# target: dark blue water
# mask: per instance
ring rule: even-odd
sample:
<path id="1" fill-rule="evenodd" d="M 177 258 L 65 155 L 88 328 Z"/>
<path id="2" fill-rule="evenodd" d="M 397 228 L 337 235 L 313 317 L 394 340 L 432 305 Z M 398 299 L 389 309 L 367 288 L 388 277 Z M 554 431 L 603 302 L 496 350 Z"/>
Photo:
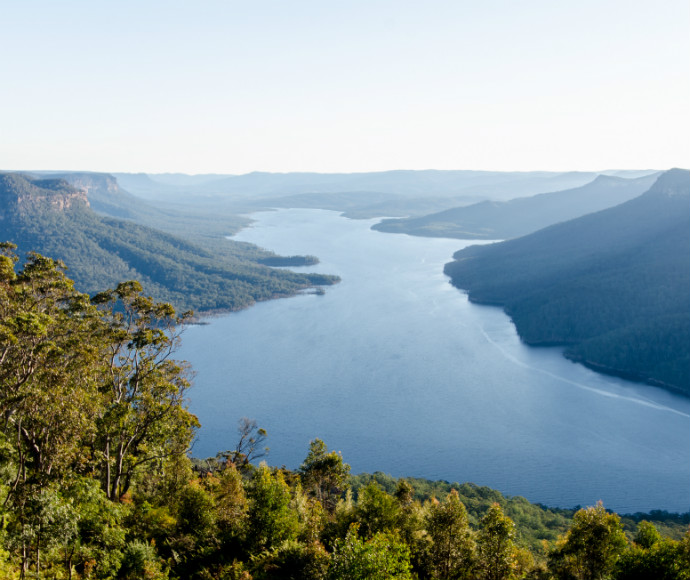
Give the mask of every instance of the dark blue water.
<path id="1" fill-rule="evenodd" d="M 197 372 L 190 405 L 203 424 L 193 454 L 204 457 L 235 446 L 237 420 L 246 415 L 268 430 L 269 463 L 296 468 L 305 458 L 311 438 L 322 438 L 331 449 L 341 450 L 354 473 L 380 470 L 390 474 L 472 482 L 553 506 L 591 505 L 601 499 L 605 506 L 622 512 L 690 509 L 690 400 L 650 387 L 599 375 L 563 359 L 558 349 L 530 348 L 521 344 L 509 319 L 499 308 L 476 306 L 449 284 L 441 269 L 465 241 L 411 237 L 370 231 L 371 221 L 347 220 L 334 212 L 295 209 L 255 214 L 256 223 L 236 237 L 284 254 L 316 254 L 322 262 L 311 270 L 342 276 L 341 284 L 327 288 L 325 296 L 307 295 L 262 303 L 242 312 L 212 319 L 210 325 L 187 328 L 178 357 L 190 361 Z"/>

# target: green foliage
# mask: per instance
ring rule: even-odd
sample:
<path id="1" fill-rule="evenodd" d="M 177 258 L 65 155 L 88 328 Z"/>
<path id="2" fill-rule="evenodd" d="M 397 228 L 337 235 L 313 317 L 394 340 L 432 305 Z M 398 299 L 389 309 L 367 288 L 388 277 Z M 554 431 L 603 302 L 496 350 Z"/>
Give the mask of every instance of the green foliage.
<path id="1" fill-rule="evenodd" d="M 477 535 L 477 547 L 478 565 L 480 572 L 480 577 L 486 580 L 507 580 L 515 577 L 516 568 L 514 539 L 515 535 L 515 526 L 511 519 L 504 515 L 499 503 L 494 503 L 481 521 L 481 527 Z"/>
<path id="2" fill-rule="evenodd" d="M 121 499 L 128 490 L 137 471 L 148 463 L 163 459 L 172 454 L 185 454 L 199 421 L 186 408 L 185 392 L 189 386 L 186 364 L 175 361 L 171 357 L 179 342 L 179 326 L 186 316 L 177 317 L 170 304 L 155 303 L 152 299 L 142 295 L 142 288 L 136 281 L 118 284 L 116 289 L 97 294 L 93 300 L 101 309 L 108 339 L 107 357 L 100 388 L 105 404 L 103 412 L 98 417 L 99 436 L 96 442 L 103 456 L 104 490 L 111 499 Z"/>
<path id="3" fill-rule="evenodd" d="M 168 578 L 168 574 L 163 568 L 156 554 L 154 546 L 136 540 L 127 544 L 123 552 L 122 563 L 117 578 L 124 580 L 164 580 Z"/>
<path id="4" fill-rule="evenodd" d="M 6 508 L 7 545 L 20 562 L 21 575 L 64 567 L 91 577 L 109 577 L 120 565 L 124 547 L 123 513 L 110 504 L 121 500 L 139 475 L 155 461 L 160 467 L 172 456 L 186 454 L 197 421 L 186 409 L 184 394 L 187 384 L 183 367 L 171 358 L 176 345 L 176 325 L 180 320 L 170 305 L 158 303 L 142 295 L 140 286 L 134 282 L 120 284 L 116 290 L 103 293 L 91 304 L 87 296 L 75 291 L 60 262 L 31 253 L 22 270 L 13 272 L 18 262 L 11 245 L 1 246 L 4 266 L 0 289 L 0 398 L 2 457 L 3 503 Z"/>
<path id="5" fill-rule="evenodd" d="M 308 454 L 298 471 L 301 477 L 304 489 L 318 501 L 330 512 L 334 511 L 338 500 L 346 489 L 350 466 L 344 463 L 340 453 L 333 451 L 329 452 L 324 442 L 318 438 L 310 442 L 310 449 Z"/>
<path id="6" fill-rule="evenodd" d="M 64 493 L 77 522 L 77 533 L 64 549 L 64 564 L 68 570 L 74 568 L 81 576 L 96 578 L 110 578 L 119 570 L 125 545 L 126 531 L 124 521 L 127 510 L 126 506 L 109 501 L 101 489 L 97 481 L 86 477 L 79 477 L 72 481 L 64 488 Z"/>
<path id="7" fill-rule="evenodd" d="M 661 540 L 661 536 L 655 526 L 651 523 L 647 521 L 642 521 L 634 538 L 634 543 L 642 548 L 648 550 L 656 543 Z"/>
<path id="8" fill-rule="evenodd" d="M 684 548 L 683 543 L 660 537 L 657 531 L 646 527 L 642 537 L 637 537 L 634 545 L 629 547 L 621 556 L 617 563 L 615 576 L 616 580 L 687 580 L 690 576 L 690 555 Z"/>
<path id="9" fill-rule="evenodd" d="M 248 499 L 244 483 L 240 474 L 233 465 L 229 465 L 210 485 L 214 495 L 216 507 L 218 531 L 222 544 L 228 552 L 238 552 L 237 547 L 243 542 L 245 530 L 248 524 Z M 207 485 L 210 483 L 207 478 Z"/>
<path id="10" fill-rule="evenodd" d="M 600 501 L 597 506 L 579 510 L 574 516 L 572 526 L 550 556 L 550 564 L 558 578 L 575 578 L 579 580 L 601 580 L 610 577 L 627 543 L 625 535 L 620 524 L 620 518 L 615 514 L 607 513 Z"/>
<path id="11" fill-rule="evenodd" d="M 248 519 L 248 538 L 250 550 L 255 553 L 262 550 L 275 548 L 284 541 L 296 539 L 298 531 L 298 516 L 291 508 L 291 491 L 281 471 L 272 472 L 266 464 L 262 463 L 252 478 L 248 491 L 249 506 Z"/>
<path id="12" fill-rule="evenodd" d="M 333 555 L 329 576 L 329 580 L 412 580 L 409 548 L 390 533 L 378 532 L 365 541 L 360 536 L 357 524 L 353 524 L 344 539 L 337 541 Z"/>
<path id="13" fill-rule="evenodd" d="M 305 545 L 293 540 L 288 540 L 279 546 L 270 550 L 262 552 L 252 558 L 251 566 L 254 580 L 326 580 L 331 557 L 319 543 Z"/>
<path id="14" fill-rule="evenodd" d="M 355 517 L 359 525 L 359 531 L 365 537 L 371 537 L 378 533 L 392 532 L 399 529 L 401 517 L 401 507 L 394 497 L 387 493 L 375 483 L 371 483 L 359 491 L 358 499 L 355 509 Z"/>
<path id="15" fill-rule="evenodd" d="M 543 541 L 553 541 L 566 532 L 575 510 L 547 508 L 530 503 L 523 497 L 507 497 L 495 490 L 470 483 L 452 483 L 414 478 L 406 478 L 413 489 L 413 498 L 418 501 L 425 502 L 433 498 L 444 498 L 453 490 L 457 491 L 460 500 L 467 510 L 469 520 L 472 525 L 478 526 L 480 520 L 494 502 L 498 502 L 506 513 L 519 527 L 518 543 L 538 552 L 543 552 Z M 388 493 L 394 493 L 400 480 L 379 472 L 372 474 L 362 474 L 351 477 L 351 485 L 354 492 L 358 492 L 362 487 L 373 481 L 384 488 Z"/>
<path id="16" fill-rule="evenodd" d="M 456 490 L 452 490 L 442 504 L 435 500 L 430 503 L 427 512 L 426 529 L 431 541 L 428 553 L 428 564 L 433 578 L 445 580 L 471 578 L 477 564 L 474 534 L 470 528 L 466 509 L 460 500 Z"/>

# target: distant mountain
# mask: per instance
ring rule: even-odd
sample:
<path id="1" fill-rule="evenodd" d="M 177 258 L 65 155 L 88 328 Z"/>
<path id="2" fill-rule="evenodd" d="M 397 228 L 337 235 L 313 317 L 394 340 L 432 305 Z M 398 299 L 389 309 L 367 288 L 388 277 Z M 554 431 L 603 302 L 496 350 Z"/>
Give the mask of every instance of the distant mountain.
<path id="1" fill-rule="evenodd" d="M 379 231 L 431 237 L 444 237 L 466 239 L 508 239 L 525 235 L 551 225 L 614 206 L 634 198 L 646 191 L 656 179 L 657 173 L 632 179 L 600 175 L 591 182 L 578 188 L 513 199 L 509 201 L 486 201 L 471 205 L 451 209 L 418 218 L 384 220 L 371 228 Z"/>
<path id="2" fill-rule="evenodd" d="M 145 200 L 182 205 L 214 213 L 246 214 L 278 207 L 303 207 L 339 211 L 352 218 L 395 217 L 421 216 L 486 200 L 497 201 L 579 187 L 591 181 L 599 174 L 591 172 L 513 172 L 425 170 L 419 171 L 398 170 L 382 172 L 339 174 L 301 173 L 270 173 L 258 172 L 242 175 L 127 174 L 121 173 L 113 174 L 125 190 Z M 646 173 L 622 171 L 622 175 Z"/>
<path id="3" fill-rule="evenodd" d="M 62 179 L 77 188 L 86 191 L 92 210 L 107 216 L 131 220 L 143 225 L 194 240 L 207 246 L 209 241 L 222 241 L 222 245 L 216 243 L 212 244 L 214 250 L 222 251 L 222 246 L 237 245 L 235 242 L 228 242 L 225 237 L 235 233 L 252 221 L 248 218 L 238 215 L 215 204 L 208 206 L 197 200 L 185 204 L 170 202 L 148 202 L 128 192 L 112 174 L 85 172 L 46 173 L 40 176 Z M 149 180 L 144 174 L 143 179 Z"/>
<path id="4" fill-rule="evenodd" d="M 54 179 L 63 180 L 75 188 L 85 193 L 92 209 L 98 213 L 125 219 L 135 219 L 143 213 L 156 213 L 155 209 L 138 198 L 121 189 L 117 180 L 111 174 L 87 172 L 63 172 L 42 175 L 39 177 L 48 177 Z"/>
<path id="5" fill-rule="evenodd" d="M 94 205 L 119 207 L 120 195 L 131 202 L 127 194 L 118 190 L 110 177 L 99 174 L 83 174 L 73 178 L 76 183 L 82 182 L 84 188 L 80 189 L 59 178 L 38 178 L 17 174 L 0 174 L 0 240 L 16 243 L 20 256 L 31 250 L 61 260 L 68 266 L 68 273 L 80 291 L 92 293 L 113 287 L 121 281 L 137 279 L 154 298 L 172 303 L 179 309 L 193 309 L 199 311 L 240 309 L 260 300 L 291 295 L 307 287 L 334 283 L 338 278 L 316 274 L 300 274 L 259 265 L 258 261 L 274 255 L 247 244 L 233 244 L 241 250 L 216 252 L 180 237 L 125 220 L 97 215 L 91 208 L 89 199 L 97 188 L 102 196 L 109 187 L 113 196 L 111 202 L 100 200 Z"/>
<path id="6" fill-rule="evenodd" d="M 310 193 L 324 194 L 350 192 L 372 192 L 412 197 L 439 196 L 481 197 L 487 199 L 508 199 L 520 196 L 571 188 L 583 185 L 596 177 L 598 173 L 588 172 L 504 172 L 453 170 L 397 170 L 393 171 L 362 173 L 274 173 L 256 172 L 243 175 L 215 176 L 177 176 L 173 178 L 168 174 L 115 174 L 122 186 L 133 194 L 151 198 L 168 199 L 175 195 L 184 197 L 190 194 L 246 197 L 256 199 Z"/>
<path id="7" fill-rule="evenodd" d="M 672 388 L 690 395 L 690 171 L 674 169 L 660 175 L 648 192 L 621 205 L 546 228 L 527 236 L 496 244 L 470 247 L 456 253 L 454 262 L 447 264 L 445 270 L 455 286 L 467 290 L 472 301 L 503 306 L 512 319 L 522 339 L 531 345 L 567 345 L 566 356 L 601 371 Z"/>

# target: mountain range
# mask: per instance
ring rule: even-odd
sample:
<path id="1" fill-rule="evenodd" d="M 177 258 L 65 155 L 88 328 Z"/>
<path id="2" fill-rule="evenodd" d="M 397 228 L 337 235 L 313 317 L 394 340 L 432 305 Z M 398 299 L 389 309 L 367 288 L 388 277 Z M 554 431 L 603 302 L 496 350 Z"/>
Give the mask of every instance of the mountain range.
<path id="1" fill-rule="evenodd" d="M 418 216 L 488 200 L 497 201 L 579 187 L 593 180 L 600 172 L 508 172 L 486 171 L 399 170 L 379 172 L 338 174 L 302 173 L 270 173 L 258 172 L 242 175 L 122 174 L 114 174 L 123 188 L 141 198 L 158 202 L 187 204 L 193 199 L 195 204 L 229 210 L 237 214 L 278 207 L 297 207 L 327 209 L 343 212 L 348 217 L 357 218 Z M 623 177 L 637 177 L 654 172 L 650 171 L 608 172 Z"/>

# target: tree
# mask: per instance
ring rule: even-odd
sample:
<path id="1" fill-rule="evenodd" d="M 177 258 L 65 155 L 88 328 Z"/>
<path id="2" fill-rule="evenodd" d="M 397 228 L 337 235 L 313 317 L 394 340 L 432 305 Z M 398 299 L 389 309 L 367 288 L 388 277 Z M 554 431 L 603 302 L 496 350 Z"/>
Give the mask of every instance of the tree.
<path id="1" fill-rule="evenodd" d="M 255 420 L 244 417 L 238 422 L 238 429 L 239 437 L 238 442 L 234 450 L 219 453 L 216 457 L 232 463 L 241 469 L 246 468 L 255 460 L 265 456 L 269 451 L 269 447 L 264 447 L 260 449 L 267 437 L 267 433 L 265 429 L 259 428 Z"/>
<path id="2" fill-rule="evenodd" d="M 575 513 L 572 526 L 564 537 L 560 539 L 556 549 L 550 555 L 550 569 L 560 578 L 575 578 L 579 580 L 602 580 L 610 577 L 613 570 L 627 543 L 618 515 L 607 513 L 600 501 L 596 506 L 582 509 Z"/>
<path id="3" fill-rule="evenodd" d="M 370 537 L 379 532 L 395 531 L 399 528 L 401 516 L 401 508 L 396 499 L 387 493 L 375 482 L 371 482 L 359 491 L 359 495 L 355 510 L 355 517 L 361 525 L 361 533 L 366 537 Z"/>
<path id="4" fill-rule="evenodd" d="M 515 548 L 514 544 L 515 526 L 511 519 L 503 514 L 500 504 L 494 503 L 489 509 L 486 515 L 481 519 L 481 527 L 477 536 L 478 560 L 481 577 L 486 580 L 505 580 L 513 577 L 513 572 L 515 568 Z"/>
<path id="5" fill-rule="evenodd" d="M 255 552 L 276 547 L 284 541 L 296 539 L 299 524 L 297 513 L 291 509 L 291 495 L 290 490 L 281 472 L 277 471 L 273 474 L 266 464 L 262 463 L 254 475 L 248 491 L 249 506 L 248 521 L 248 537 L 251 550 Z"/>
<path id="6" fill-rule="evenodd" d="M 99 434 L 98 442 L 103 464 L 102 479 L 104 490 L 111 500 L 120 500 L 128 490 L 134 477 L 142 465 L 161 460 L 173 454 L 184 454 L 188 448 L 198 421 L 186 408 L 185 392 L 189 386 L 187 365 L 171 358 L 179 342 L 179 325 L 192 314 L 177 316 L 173 307 L 165 303 L 157 303 L 142 294 L 142 287 L 138 282 L 130 281 L 118 285 L 116 289 L 100 293 L 93 298 L 93 302 L 101 307 L 104 320 L 108 326 L 108 342 L 107 359 L 100 388 L 106 408 L 98 420 Z"/>
<path id="7" fill-rule="evenodd" d="M 429 506 L 426 524 L 426 528 L 432 543 L 429 549 L 429 567 L 434 579 L 444 580 L 471 578 L 476 565 L 476 547 L 472 532 L 470 528 L 466 508 L 460 500 L 456 490 L 452 490 L 443 503 L 434 500 Z"/>
<path id="8" fill-rule="evenodd" d="M 234 465 L 230 464 L 221 472 L 216 480 L 207 477 L 207 486 L 209 479 L 213 482 L 210 486 L 214 493 L 216 505 L 218 525 L 224 544 L 233 544 L 243 536 L 247 520 L 248 508 L 248 501 L 243 483 L 242 476 Z"/>
<path id="9" fill-rule="evenodd" d="M 347 481 L 351 467 L 344 462 L 340 453 L 333 451 L 329 452 L 325 443 L 319 439 L 311 440 L 308 454 L 298 471 L 301 477 L 304 490 L 318 500 L 329 513 L 333 513 L 339 499 L 348 486 Z"/>
<path id="10" fill-rule="evenodd" d="M 167 580 L 168 575 L 156 553 L 154 546 L 145 543 L 138 540 L 134 540 L 127 545 L 123 551 L 122 564 L 117 577 L 123 580 Z"/>
<path id="11" fill-rule="evenodd" d="M 332 563 L 329 572 L 329 580 L 412 580 L 409 548 L 394 535 L 389 533 L 377 533 L 367 540 L 362 539 L 358 532 L 358 524 L 353 524 L 348 531 L 346 537 L 342 540 L 337 540 L 332 558 Z"/>
<path id="12" fill-rule="evenodd" d="M 10 520 L 8 527 L 10 544 L 21 556 L 21 569 L 20 578 L 25 578 L 32 564 L 34 569 L 36 578 L 42 578 L 42 567 L 45 563 L 43 557 L 44 551 L 63 546 L 65 547 L 72 543 L 77 533 L 77 524 L 78 516 L 62 495 L 57 485 L 45 485 L 34 493 L 23 498 L 15 512 L 15 517 Z"/>
<path id="13" fill-rule="evenodd" d="M 682 549 L 679 543 L 669 539 L 661 539 L 648 548 L 637 545 L 632 546 L 622 554 L 616 565 L 615 580 L 690 580 L 690 561 L 683 559 Z"/>
<path id="14" fill-rule="evenodd" d="M 661 536 L 655 526 L 651 522 L 645 521 L 641 521 L 638 527 L 638 530 L 634 538 L 634 542 L 644 549 L 649 549 L 661 539 Z"/>
<path id="15" fill-rule="evenodd" d="M 615 580 L 690 580 L 690 553 L 684 553 L 683 544 L 661 536 L 655 526 L 651 522 L 641 521 L 635 536 L 633 545 L 623 552 L 616 565 Z"/>
<path id="16" fill-rule="evenodd" d="M 271 550 L 265 551 L 252 558 L 252 579 L 257 580 L 325 580 L 330 562 L 330 556 L 319 543 L 304 544 L 290 540 Z"/>
<path id="17" fill-rule="evenodd" d="M 63 562 L 68 574 L 68 578 L 72 578 L 73 569 L 79 574 L 78 578 L 108 578 L 113 576 L 120 567 L 126 532 L 123 522 L 127 506 L 112 502 L 106 497 L 97 481 L 89 477 L 78 477 L 68 483 L 63 489 L 64 496 L 69 505 L 70 511 L 77 520 L 77 533 L 73 535 L 71 540 L 64 538 Z"/>
<path id="18" fill-rule="evenodd" d="M 76 292 L 72 281 L 64 275 L 64 266 L 60 262 L 31 253 L 22 271 L 15 275 L 14 268 L 17 261 L 12 244 L 0 244 L 0 415 L 3 419 L 2 430 L 8 440 L 13 442 L 16 476 L 11 487 L 13 492 L 20 483 L 39 484 L 45 480 L 59 476 L 58 472 L 79 461 L 84 454 L 83 442 L 92 428 L 91 415 L 98 407 L 94 372 L 102 347 L 98 339 L 100 322 L 86 295 Z"/>
<path id="19" fill-rule="evenodd" d="M 5 481 L 3 506 L 12 509 L 8 529 L 21 559 L 21 577 L 25 576 L 32 565 L 40 573 L 44 549 L 68 541 L 74 522 L 66 515 L 69 511 L 57 488 L 76 472 L 83 470 L 88 456 L 87 444 L 94 432 L 92 413 L 99 411 L 95 374 L 103 344 L 98 338 L 102 327 L 98 314 L 90 304 L 87 296 L 76 291 L 73 282 L 65 276 L 63 263 L 33 253 L 29 254 L 22 270 L 14 272 L 18 261 L 13 244 L 0 244 L 0 418 L 0 438 L 4 449 L 2 471 L 11 477 Z"/>

